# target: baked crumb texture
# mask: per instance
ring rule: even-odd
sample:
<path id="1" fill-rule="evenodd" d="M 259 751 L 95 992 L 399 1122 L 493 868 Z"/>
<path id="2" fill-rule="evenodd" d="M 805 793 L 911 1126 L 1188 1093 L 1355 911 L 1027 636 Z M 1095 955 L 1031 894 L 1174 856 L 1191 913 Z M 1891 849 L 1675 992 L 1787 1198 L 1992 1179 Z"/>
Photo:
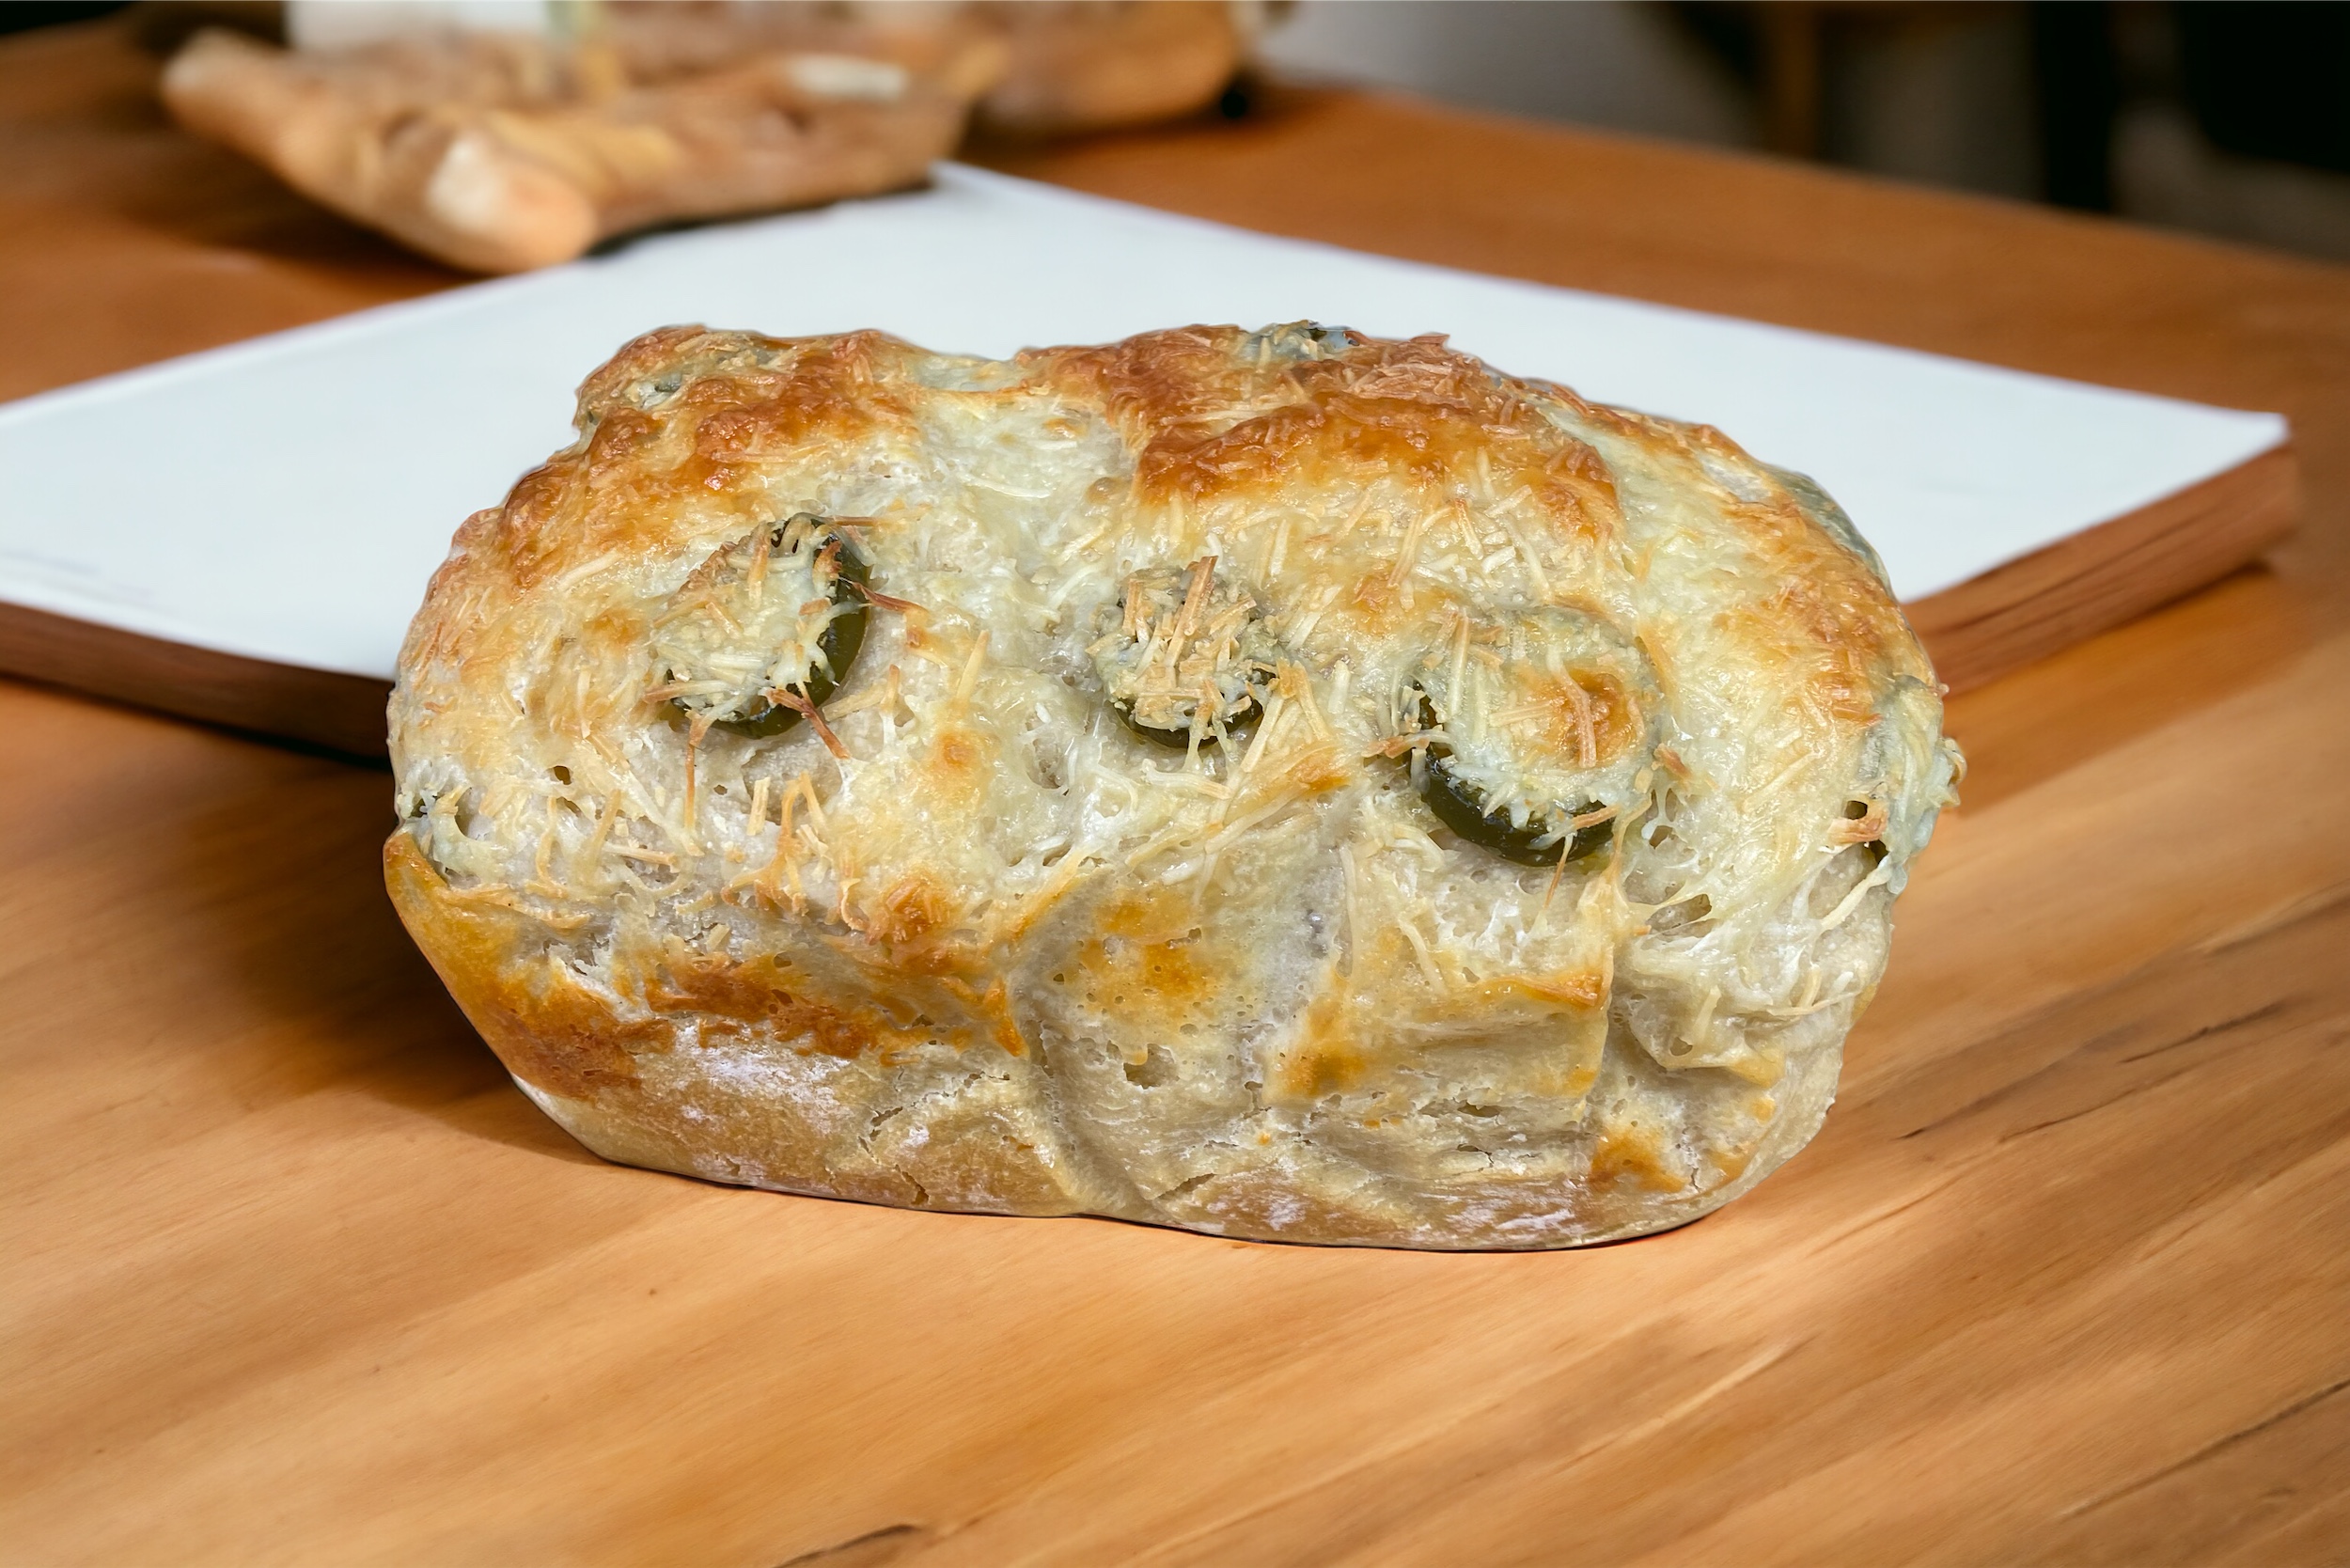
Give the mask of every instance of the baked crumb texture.
<path id="1" fill-rule="evenodd" d="M 415 939 L 527 1093 L 608 1158 L 731 1183 L 912 1206 L 1031 1215 L 1091 1213 L 1242 1237 L 1434 1247 L 1550 1248 L 1680 1225 L 1741 1194 L 1810 1138 L 1834 1095 L 1842 1041 L 1885 967 L 1891 905 L 1955 780 L 1933 672 L 1863 543 L 1816 487 L 1757 463 L 1717 431 L 1587 403 L 1561 387 L 1506 377 L 1433 337 L 1389 342 L 1304 325 L 1174 330 L 996 362 L 935 354 L 873 333 L 792 341 L 681 326 L 637 338 L 583 386 L 575 442 L 462 527 L 407 640 L 389 715 L 401 823 L 384 851 L 390 890 Z M 830 675 L 804 720 L 766 735 L 712 719 L 755 706 L 746 681 L 789 707 Z M 847 667 L 823 672 L 819 633 L 853 612 L 864 622 Z M 865 572 L 856 584 L 809 552 L 838 536 Z"/>

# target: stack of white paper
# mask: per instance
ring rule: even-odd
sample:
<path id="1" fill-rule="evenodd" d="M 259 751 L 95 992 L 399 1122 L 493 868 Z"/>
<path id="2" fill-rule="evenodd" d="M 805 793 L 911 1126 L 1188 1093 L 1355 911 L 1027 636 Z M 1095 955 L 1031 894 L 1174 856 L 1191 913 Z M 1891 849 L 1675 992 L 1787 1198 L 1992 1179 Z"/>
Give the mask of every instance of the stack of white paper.
<path id="1" fill-rule="evenodd" d="M 1899 592 L 1913 600 L 2231 468 L 2286 439 L 2283 419 L 2070 383 L 1856 341 L 1269 238 L 948 165 L 927 192 L 644 240 L 618 255 L 399 304 L 0 406 L 0 600 L 219 651 L 352 674 L 389 676 L 401 634 L 456 525 L 567 439 L 572 387 L 624 339 L 652 326 L 691 321 L 792 336 L 876 326 L 930 348 L 1001 355 L 1026 345 L 1105 340 L 1168 324 L 1315 320 L 1388 337 L 1438 332 L 1506 370 L 1564 382 L 1590 398 L 1717 425 L 1764 461 L 1810 473 L 1840 498 L 1884 556 Z"/>

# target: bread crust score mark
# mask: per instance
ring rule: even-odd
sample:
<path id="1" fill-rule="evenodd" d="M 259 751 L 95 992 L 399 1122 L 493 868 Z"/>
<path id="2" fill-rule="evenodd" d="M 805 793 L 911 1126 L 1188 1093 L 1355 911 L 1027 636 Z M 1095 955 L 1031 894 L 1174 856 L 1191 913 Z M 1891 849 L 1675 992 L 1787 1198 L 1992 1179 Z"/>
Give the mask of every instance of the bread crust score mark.
<path id="1" fill-rule="evenodd" d="M 681 326 L 632 341 L 582 387 L 575 441 L 462 527 L 406 641 L 389 719 L 401 823 L 384 851 L 394 902 L 453 994 L 532 1098 L 599 1153 L 720 1181 L 948 1210 L 1112 1215 L 1236 1236 L 1435 1247 L 1555 1247 L 1680 1225 L 1741 1194 L 1809 1140 L 1832 1098 L 1843 1039 L 1884 971 L 1891 906 L 1957 776 L 1931 668 L 1856 534 L 1815 487 L 1756 463 L 1717 431 L 1599 406 L 1447 349 L 1302 325 L 1187 328 L 995 362 L 935 354 L 873 333 L 791 341 Z M 807 649 L 854 588 L 862 633 L 818 697 Z M 695 717 L 751 712 L 756 688 L 808 706 L 810 721 L 760 734 Z M 808 553 L 836 538 L 866 573 L 850 586 Z"/>

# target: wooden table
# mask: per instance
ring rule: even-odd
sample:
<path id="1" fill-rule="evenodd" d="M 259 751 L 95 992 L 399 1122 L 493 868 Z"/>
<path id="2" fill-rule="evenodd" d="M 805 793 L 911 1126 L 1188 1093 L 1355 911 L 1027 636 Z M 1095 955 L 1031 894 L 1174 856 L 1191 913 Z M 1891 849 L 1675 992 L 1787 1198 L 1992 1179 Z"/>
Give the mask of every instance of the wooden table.
<path id="1" fill-rule="evenodd" d="M 1905 900 L 1891 977 L 1850 1047 L 1843 1098 L 1815 1146 L 1748 1199 L 1684 1231 L 1580 1254 L 1462 1257 L 1263 1247 L 1104 1223 L 939 1216 L 730 1190 L 599 1164 L 511 1090 L 396 926 L 376 880 L 385 776 L 23 685 L 0 687 L 0 1559 L 17 1562 L 1214 1563 L 2350 1561 L 2350 272 L 1834 175 L 1344 96 L 1296 96 L 1246 121 L 991 156 L 1010 170 L 1285 233 L 1892 341 L 2208 400 L 2288 411 L 2310 483 L 2304 531 L 2259 569 L 1956 703 L 1975 772 Z M 0 394 L 18 394 L 450 282 L 172 133 L 146 97 L 152 69 L 102 23 L 0 45 Z"/>

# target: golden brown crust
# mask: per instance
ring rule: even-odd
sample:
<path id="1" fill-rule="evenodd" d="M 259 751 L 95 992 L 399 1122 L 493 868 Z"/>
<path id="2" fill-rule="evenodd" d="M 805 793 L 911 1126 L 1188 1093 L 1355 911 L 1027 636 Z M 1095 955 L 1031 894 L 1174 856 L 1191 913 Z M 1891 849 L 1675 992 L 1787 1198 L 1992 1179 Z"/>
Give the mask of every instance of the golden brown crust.
<path id="1" fill-rule="evenodd" d="M 1444 348 L 1299 328 L 1188 328 L 996 363 L 932 355 L 872 333 L 793 342 L 673 327 L 631 343 L 582 386 L 578 440 L 462 528 L 404 648 L 391 721 L 403 816 L 385 862 L 400 912 L 494 1048 L 551 1114 L 611 1156 L 754 1184 L 939 1207 L 1106 1215 L 1279 1239 L 1458 1247 L 1568 1246 L 1680 1224 L 1741 1193 L 1803 1145 L 1832 1097 L 1841 1042 L 1883 970 L 1890 902 L 1948 794 L 1952 766 L 1924 655 L 1833 505 L 1707 430 L 1597 407 Z M 654 635 L 713 559 L 746 560 L 743 541 L 803 511 L 832 519 L 870 570 L 860 653 L 808 722 L 765 735 L 714 729 L 666 701 Z M 1183 735 L 1142 735 L 1104 686 L 1102 628 L 1167 645 L 1247 623 L 1246 691 Z M 1180 579 L 1190 612 L 1125 613 L 1122 594 Z M 1442 776 L 1487 821 L 1443 815 Z M 1167 648 L 1162 669 L 1239 668 Z"/>
<path id="2" fill-rule="evenodd" d="M 637 1082 L 634 1052 L 661 1047 L 667 1034 L 652 1020 L 626 1018 L 556 965 L 534 972 L 518 959 L 530 941 L 532 920 L 494 896 L 469 901 L 450 889 L 406 834 L 395 834 L 384 845 L 386 886 L 400 917 L 461 1006 L 513 1073 L 527 1081 L 571 1098 L 589 1099 Z"/>

